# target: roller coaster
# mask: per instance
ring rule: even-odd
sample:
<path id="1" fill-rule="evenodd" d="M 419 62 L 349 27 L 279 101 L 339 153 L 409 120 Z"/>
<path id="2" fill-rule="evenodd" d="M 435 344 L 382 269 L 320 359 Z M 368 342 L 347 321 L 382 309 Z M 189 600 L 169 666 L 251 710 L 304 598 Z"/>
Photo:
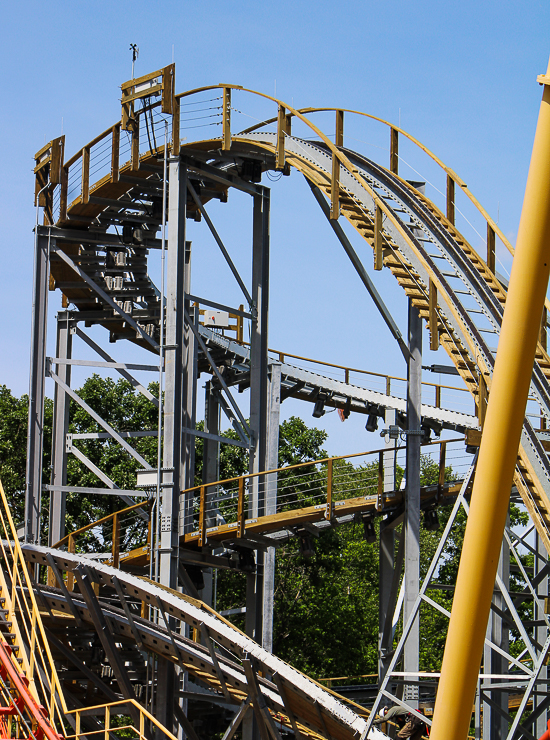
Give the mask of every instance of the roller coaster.
<path id="1" fill-rule="evenodd" d="M 495 270 L 499 254 L 515 251 L 462 179 L 400 127 L 357 111 L 323 108 L 298 109 L 272 97 L 226 83 L 175 94 L 175 65 L 122 84 L 122 118 L 66 160 L 64 136 L 52 141 L 35 154 L 36 206 L 43 209 L 43 224 L 36 223 L 27 477 L 24 526 L 14 522 L 2 491 L 0 692 L 4 737 L 162 737 L 207 740 L 209 716 L 224 724 L 223 740 L 242 732 L 243 739 L 386 737 L 372 722 L 379 707 L 391 700 L 429 724 L 440 674 L 419 670 L 419 615 L 426 607 L 449 617 L 432 593 L 449 535 L 461 510 L 467 514 L 507 294 L 507 280 Z M 550 432 L 550 357 L 547 351 L 544 310 L 511 498 L 528 513 L 531 525 L 505 534 L 473 714 L 476 738 L 531 738 L 546 730 L 549 635 L 547 553 L 550 546 Z M 341 247 L 408 364 L 406 380 L 271 350 L 268 343 L 270 176 L 286 176 L 301 172 Z M 380 542 L 379 676 L 374 698 L 359 704 L 307 677 L 272 654 L 274 563 L 279 542 L 294 536 L 306 547 L 308 538 L 351 521 L 363 522 L 367 539 Z M 342 415 L 363 414 L 372 433 L 383 419 L 385 442 L 366 452 L 278 467 L 279 406 L 289 397 L 312 404 L 314 417 L 333 407 Z M 71 388 L 71 369 L 79 367 L 120 374 L 158 409 L 158 429 L 117 430 Z M 223 305 L 219 296 L 196 296 L 191 281 L 192 224 L 206 225 L 243 297 L 240 306 Z M 244 280 L 205 206 L 214 200 L 226 204 L 235 190 L 252 198 L 251 280 Z M 233 569 L 246 574 L 247 592 L 244 633 L 211 607 L 212 569 Z M 83 440 L 108 440 L 141 466 L 132 489 L 122 489 L 83 452 Z M 121 509 L 76 531 L 65 530 L 66 495 L 119 496 Z M 390 160 L 384 166 L 344 145 L 344 119 L 387 130 Z M 375 274 L 389 271 L 408 299 L 408 337 L 404 337 L 365 266 L 371 259 Z M 422 382 L 422 324 L 430 331 L 430 350 L 444 349 L 452 364 L 442 369 L 463 381 L 463 388 Z M 420 579 L 419 530 L 442 505 L 452 509 L 431 565 Z M 443 204 L 427 197 L 427 182 L 401 176 L 403 147 L 424 158 L 443 183 Z M 54 403 L 51 480 L 43 480 L 45 380 L 53 381 Z M 220 449 L 229 443 L 248 451 L 249 473 L 220 481 Z M 55 356 L 47 356 L 48 292 L 60 291 Z M 71 457 L 95 476 L 99 485 L 87 488 L 68 485 L 67 466 Z M 70 403 L 89 413 L 98 431 L 69 434 Z M 437 483 L 420 487 L 420 453 L 433 457 L 439 472 Z M 456 226 L 469 207 L 487 235 L 466 237 Z M 146 460 L 132 443 L 147 435 L 158 441 L 156 467 Z M 204 426 L 197 425 L 198 378 L 207 375 Z M 196 484 L 195 439 L 203 439 L 203 480 Z M 126 349 L 129 360 L 117 360 L 97 337 Z M 201 714 L 205 735 L 189 717 L 197 706 L 215 707 Z M 188 134 L 213 126 L 214 137 L 189 141 Z M 510 648 L 510 629 L 520 636 L 522 652 Z M 223 414 L 235 434 L 223 435 L 219 415 Z M 332 120 L 328 135 L 313 121 Z M 156 397 L 144 377 L 159 379 Z M 511 591 L 511 569 L 523 586 Z M 487 248 L 483 256 L 471 245 L 482 240 Z M 88 548 L 90 533 L 102 547 Z M 258 123 L 239 128 L 248 115 Z M 518 606 L 528 602 L 529 620 Z"/>

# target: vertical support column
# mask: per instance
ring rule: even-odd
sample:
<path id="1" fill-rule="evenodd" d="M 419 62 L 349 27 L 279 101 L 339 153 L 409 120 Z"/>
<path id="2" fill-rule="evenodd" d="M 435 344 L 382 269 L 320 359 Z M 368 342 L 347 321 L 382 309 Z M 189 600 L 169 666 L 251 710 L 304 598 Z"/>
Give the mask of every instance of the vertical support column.
<path id="1" fill-rule="evenodd" d="M 184 319 L 182 371 L 182 428 L 194 430 L 196 425 L 196 401 L 198 348 L 196 337 Z M 181 489 L 188 489 L 194 485 L 195 463 L 195 437 L 192 433 L 182 432 L 181 471 Z M 184 293 L 189 296 L 191 288 L 190 280 L 191 276 L 191 241 L 185 241 L 184 260 Z M 184 304 L 189 318 L 196 326 L 198 322 L 198 307 L 191 306 L 191 302 L 184 297 Z M 192 508 L 192 500 L 180 502 L 184 512 L 184 526 L 180 527 L 181 532 L 185 531 L 185 523 L 190 524 L 188 514 Z"/>
<path id="2" fill-rule="evenodd" d="M 261 194 L 253 196 L 253 250 L 252 273 L 252 295 L 254 315 L 251 330 L 250 371 L 250 427 L 252 438 L 252 447 L 250 451 L 250 473 L 257 473 L 266 469 L 268 354 L 268 297 L 269 273 L 269 190 L 263 187 Z M 256 574 L 247 576 L 247 603 L 246 632 L 259 642 L 261 642 L 263 590 L 263 553 L 258 550 Z M 265 480 L 260 476 L 252 478 L 251 503 L 249 507 L 249 516 L 256 518 L 265 514 Z"/>
<path id="3" fill-rule="evenodd" d="M 405 556 L 404 623 L 408 620 L 419 592 L 419 541 L 420 519 L 420 462 L 421 438 L 418 433 L 421 425 L 422 330 L 422 322 L 418 311 L 409 298 L 408 327 L 408 336 L 410 355 L 407 377 L 407 423 L 409 434 L 407 435 L 406 466 L 405 531 Z M 419 621 L 417 616 L 409 634 L 404 650 L 404 672 L 419 673 Z M 418 708 L 418 684 L 411 683 L 404 686 L 404 698 L 413 708 Z"/>
<path id="4" fill-rule="evenodd" d="M 269 279 L 269 213 L 270 193 L 267 188 L 262 188 L 262 194 L 253 196 L 253 250 L 252 273 L 252 297 L 254 314 L 251 330 L 250 368 L 250 425 L 252 436 L 252 449 L 250 455 L 250 473 L 265 471 L 266 455 L 268 363 L 268 301 Z M 259 516 L 264 506 L 263 493 L 260 494 L 261 485 L 253 494 L 253 516 Z"/>
<path id="5" fill-rule="evenodd" d="M 269 407 L 268 413 L 267 434 L 266 467 L 269 471 L 279 467 L 278 460 L 280 413 L 281 363 L 273 362 L 270 367 L 268 399 Z M 269 547 L 264 555 L 263 609 L 262 646 L 271 653 L 273 649 L 273 621 L 276 547 Z M 266 492 L 265 515 L 276 514 L 277 498 L 277 473 L 270 473 L 266 478 Z"/>
<path id="6" fill-rule="evenodd" d="M 216 441 L 205 438 L 203 442 L 203 470 L 202 479 L 205 484 L 219 480 L 219 465 L 220 443 Z M 216 435 L 219 435 L 219 400 L 213 382 L 209 380 L 205 387 L 205 432 Z M 212 513 L 207 518 L 207 526 L 214 526 L 215 522 Z M 207 502 L 215 493 L 214 489 L 210 488 L 207 492 Z M 207 510 L 211 511 L 210 505 Z"/>
<path id="7" fill-rule="evenodd" d="M 185 273 L 185 228 L 187 185 L 187 171 L 179 159 L 171 159 L 169 167 L 169 182 L 167 268 L 166 299 L 165 366 L 164 433 L 163 467 L 174 471 L 164 475 L 163 481 L 172 485 L 163 487 L 162 500 L 160 558 L 160 583 L 173 588 L 177 587 L 179 533 L 178 525 L 181 467 L 182 386 L 184 326 L 183 317 Z"/>
<path id="8" fill-rule="evenodd" d="M 177 159 L 171 159 L 169 166 L 169 186 L 166 303 L 164 425 L 163 467 L 173 470 L 163 475 L 163 482 L 172 484 L 163 488 L 162 499 L 160 546 L 160 583 L 174 589 L 178 586 L 179 530 L 179 510 L 182 470 L 181 452 L 182 448 L 182 383 L 184 328 L 185 244 L 185 230 L 187 187 L 187 172 L 185 166 Z M 174 726 L 173 698 L 176 688 L 176 668 L 171 662 L 160 660 L 158 667 L 156 691 L 158 697 L 156 715 L 159 721 L 171 731 Z"/>
<path id="9" fill-rule="evenodd" d="M 543 542 L 537 533 L 535 535 L 535 546 L 537 554 L 534 560 L 534 573 L 535 583 L 540 578 L 536 586 L 536 590 L 540 605 L 536 603 L 534 611 L 536 644 L 539 651 L 543 646 L 548 633 L 543 620 L 544 604 L 548 594 L 548 575 L 541 577 L 548 564 L 548 554 Z M 547 691 L 548 668 L 545 664 L 540 671 L 539 682 L 536 687 L 536 691 L 533 695 L 533 707 L 535 712 L 539 706 L 545 702 Z M 540 737 L 546 730 L 548 713 L 545 709 L 536 720 L 533 733 L 536 737 Z"/>
<path id="10" fill-rule="evenodd" d="M 220 443 L 216 441 L 204 438 L 203 443 L 203 461 L 202 480 L 204 484 L 219 481 L 219 465 Z M 208 381 L 205 387 L 205 432 L 217 435 L 219 434 L 219 414 L 220 408 L 218 396 L 213 381 Z M 217 497 L 218 489 L 214 487 L 207 488 L 205 497 L 207 510 L 206 517 L 206 527 L 216 526 L 218 507 L 212 505 L 212 501 Z M 212 606 L 213 598 L 213 585 L 212 568 L 203 569 L 204 587 L 200 593 L 201 599 Z M 188 502 L 190 507 L 192 502 Z"/>
<path id="11" fill-rule="evenodd" d="M 269 211 L 270 193 L 268 188 L 262 188 L 261 194 L 253 195 L 253 249 L 252 272 L 252 296 L 254 316 L 251 328 L 250 373 L 250 427 L 252 438 L 252 444 L 250 452 L 250 473 L 266 470 L 268 340 L 269 235 Z M 262 550 L 257 551 L 256 573 L 247 575 L 245 632 L 259 643 L 262 639 L 263 615 L 263 582 L 264 556 Z M 252 483 L 249 510 L 249 516 L 254 517 L 262 516 L 265 511 L 265 481 L 259 476 L 251 479 Z M 252 714 L 248 713 L 243 722 L 243 740 L 256 740 L 259 731 Z"/>
<path id="12" fill-rule="evenodd" d="M 45 371 L 49 254 L 49 236 L 38 233 L 35 238 L 31 342 L 29 402 L 27 449 L 25 512 L 25 541 L 35 543 L 39 541 L 42 474 L 43 432 Z"/>
<path id="13" fill-rule="evenodd" d="M 53 422 L 52 439 L 52 462 L 51 485 L 56 486 L 67 486 L 67 466 L 66 435 L 68 430 L 70 398 L 66 392 L 56 384 L 54 390 Z M 54 544 L 65 536 L 65 505 L 66 493 L 53 490 L 50 496 L 49 541 L 50 545 Z M 70 359 L 72 355 L 72 328 L 68 312 L 59 312 L 57 316 L 57 334 L 56 357 L 60 359 Z M 58 364 L 56 368 L 56 373 L 65 384 L 70 386 L 71 378 L 71 365 Z"/>
<path id="14" fill-rule="evenodd" d="M 508 733 L 508 720 L 498 710 L 508 714 L 508 692 L 495 690 L 484 693 L 489 701 L 483 701 L 483 737 L 493 740 L 505 740 Z M 505 610 L 506 606 L 503 596 L 500 592 L 495 591 L 492 603 L 496 611 L 491 610 L 487 627 L 487 637 L 493 644 L 507 652 L 509 647 L 509 630 L 499 613 Z M 485 644 L 484 651 L 483 669 L 484 674 L 508 674 L 508 659 Z M 509 587 L 510 559 L 510 551 L 505 539 L 502 545 L 498 568 L 498 573 L 507 589 Z M 495 679 L 485 679 L 488 683 L 499 685 L 499 681 Z"/>
<path id="15" fill-rule="evenodd" d="M 388 614 L 394 607 L 391 597 L 392 585 L 394 575 L 395 541 L 395 531 L 393 526 L 387 527 L 382 519 L 380 527 L 379 556 L 379 652 L 378 675 L 379 685 L 383 681 L 391 660 L 391 652 L 393 637 L 390 630 L 384 643 L 384 629 Z M 396 441 L 388 438 L 385 444 L 387 450 L 383 453 L 384 473 L 384 493 L 390 493 L 395 490 L 395 449 Z M 385 416 L 385 428 L 396 424 L 396 411 L 392 409 L 386 409 Z"/>

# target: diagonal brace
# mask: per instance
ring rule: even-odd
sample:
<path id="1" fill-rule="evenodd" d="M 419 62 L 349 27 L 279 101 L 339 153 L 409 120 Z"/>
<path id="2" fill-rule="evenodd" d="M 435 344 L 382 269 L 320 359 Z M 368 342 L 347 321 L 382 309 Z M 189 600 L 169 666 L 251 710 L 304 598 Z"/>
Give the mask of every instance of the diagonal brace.
<path id="1" fill-rule="evenodd" d="M 339 240 L 376 306 L 382 317 L 399 346 L 406 362 L 408 362 L 410 355 L 408 347 L 396 323 L 365 269 L 359 257 L 353 248 L 343 229 L 337 221 L 330 219 L 330 208 L 323 195 L 320 189 L 306 178 L 313 194 Z"/>
<path id="2" fill-rule="evenodd" d="M 151 465 L 130 445 L 80 397 L 77 393 L 61 380 L 57 374 L 50 369 L 49 376 L 74 400 L 107 432 L 135 459 L 147 469 L 152 469 Z"/>
<path id="3" fill-rule="evenodd" d="M 227 263 L 247 301 L 251 309 L 254 314 L 253 301 L 242 279 L 229 254 L 217 232 L 213 223 L 207 213 L 198 195 L 190 181 L 188 179 L 188 188 L 195 202 L 206 222 Z"/>

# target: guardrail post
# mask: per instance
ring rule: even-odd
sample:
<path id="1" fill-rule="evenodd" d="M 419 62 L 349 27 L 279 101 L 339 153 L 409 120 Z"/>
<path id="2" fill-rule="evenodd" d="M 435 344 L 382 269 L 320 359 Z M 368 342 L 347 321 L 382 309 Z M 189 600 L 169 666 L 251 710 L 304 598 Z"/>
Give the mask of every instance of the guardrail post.
<path id="1" fill-rule="evenodd" d="M 455 222 L 455 182 L 451 176 L 447 174 L 446 201 L 446 212 L 447 218 L 454 226 Z"/>
<path id="2" fill-rule="evenodd" d="M 437 287 L 430 277 L 429 284 L 429 321 L 428 319 L 430 334 L 430 350 L 435 351 L 439 348 L 439 332 L 437 308 Z"/>
<path id="3" fill-rule="evenodd" d="M 494 274 L 495 272 L 495 231 L 488 222 L 487 225 L 487 265 L 490 271 Z"/>
<path id="4" fill-rule="evenodd" d="M 113 567 L 119 568 L 120 560 L 120 518 L 116 512 L 113 516 L 113 522 L 112 545 L 112 553 Z"/>
<path id="5" fill-rule="evenodd" d="M 277 129 L 276 160 L 276 165 L 275 169 L 278 171 L 283 171 L 285 166 L 285 145 L 286 123 L 286 112 L 284 107 L 280 103 L 278 108 Z"/>
<path id="6" fill-rule="evenodd" d="M 59 212 L 59 220 L 67 220 L 68 192 L 68 168 L 64 166 L 61 169 L 61 181 Z"/>
<path id="7" fill-rule="evenodd" d="M 90 155 L 90 151 L 89 147 L 84 147 L 82 151 L 82 172 L 81 195 L 81 201 L 83 204 L 89 202 L 89 173 Z"/>
<path id="8" fill-rule="evenodd" d="M 172 119 L 172 156 L 179 156 L 180 148 L 180 99 L 175 97 L 174 101 Z"/>
<path id="9" fill-rule="evenodd" d="M 391 395 L 391 378 L 390 376 L 386 376 L 386 395 Z"/>
<path id="10" fill-rule="evenodd" d="M 395 174 L 398 174 L 398 131 L 392 127 L 390 130 L 390 171 Z"/>
<path id="11" fill-rule="evenodd" d="M 436 384 L 435 389 L 435 407 L 440 409 L 441 405 L 441 386 Z"/>
<path id="12" fill-rule="evenodd" d="M 131 139 L 131 170 L 139 170 L 139 119 L 136 115 L 135 121 L 134 119 L 132 126 Z"/>
<path id="13" fill-rule="evenodd" d="M 382 229 L 383 213 L 378 203 L 375 204 L 374 219 L 374 269 L 378 271 L 383 270 L 383 254 Z"/>
<path id="14" fill-rule="evenodd" d="M 238 492 L 237 529 L 237 537 L 243 537 L 245 533 L 245 509 L 244 505 L 245 481 L 243 475 L 238 482 Z"/>
<path id="15" fill-rule="evenodd" d="M 115 183 L 119 181 L 119 162 L 120 140 L 120 124 L 118 123 L 112 127 L 112 141 L 111 164 L 111 182 Z"/>
<path id="16" fill-rule="evenodd" d="M 542 312 L 541 327 L 540 326 L 539 340 L 545 352 L 547 351 L 547 319 L 548 321 L 547 309 L 548 308 L 544 307 Z"/>
<path id="17" fill-rule="evenodd" d="M 106 705 L 108 706 L 105 706 L 105 725 L 104 740 L 109 740 L 110 720 L 110 706 Z"/>
<path id="18" fill-rule="evenodd" d="M 199 539 L 198 543 L 199 547 L 203 547 L 206 543 L 206 486 L 200 486 L 200 497 L 199 520 Z"/>
<path id="19" fill-rule="evenodd" d="M 74 587 L 74 576 L 72 571 L 67 571 L 67 590 L 72 591 Z M 76 547 L 74 537 L 71 535 L 69 535 L 68 542 L 68 546 L 67 548 L 69 553 L 76 553 Z"/>
<path id="20" fill-rule="evenodd" d="M 244 338 L 244 324 L 243 315 L 239 315 L 237 318 L 237 342 L 243 342 Z M 244 311 L 244 306 L 242 303 L 239 307 L 239 311 Z"/>
<path id="21" fill-rule="evenodd" d="M 331 521 L 333 514 L 333 460 L 329 459 L 327 463 L 327 500 L 325 514 L 325 519 Z"/>
<path id="22" fill-rule="evenodd" d="M 231 147 L 231 88 L 227 88 L 223 87 L 223 106 L 222 110 L 223 118 L 223 125 L 222 148 L 223 151 L 229 151 Z"/>
<path id="23" fill-rule="evenodd" d="M 439 474 L 438 475 L 438 498 L 442 496 L 444 483 L 445 483 L 445 474 L 446 452 L 446 441 L 442 441 L 440 444 Z"/>
<path id="24" fill-rule="evenodd" d="M 376 507 L 377 511 L 381 511 L 383 509 L 384 501 L 384 453 L 385 452 L 381 451 L 377 454 L 379 455 L 378 466 L 378 475 L 377 496 L 377 500 Z"/>
<path id="25" fill-rule="evenodd" d="M 81 721 L 80 710 L 76 709 L 75 728 L 75 734 L 76 740 L 79 740 L 79 737 L 81 733 Z"/>
<path id="26" fill-rule="evenodd" d="M 331 201 L 330 219 L 334 220 L 338 220 L 340 213 L 339 191 L 340 189 L 339 179 L 340 175 L 340 161 L 333 152 L 332 159 Z M 344 112 L 341 110 L 336 110 L 336 117 L 335 146 L 339 148 L 343 147 L 343 134 Z"/>

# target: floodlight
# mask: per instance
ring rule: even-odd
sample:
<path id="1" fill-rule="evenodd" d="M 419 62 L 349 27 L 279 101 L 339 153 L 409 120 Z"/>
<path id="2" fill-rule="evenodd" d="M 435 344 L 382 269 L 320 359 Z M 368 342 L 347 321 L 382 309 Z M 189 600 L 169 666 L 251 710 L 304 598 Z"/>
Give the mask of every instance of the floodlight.
<path id="1" fill-rule="evenodd" d="M 365 428 L 368 432 L 373 432 L 377 430 L 378 426 L 378 416 L 372 412 L 368 416 Z"/>

